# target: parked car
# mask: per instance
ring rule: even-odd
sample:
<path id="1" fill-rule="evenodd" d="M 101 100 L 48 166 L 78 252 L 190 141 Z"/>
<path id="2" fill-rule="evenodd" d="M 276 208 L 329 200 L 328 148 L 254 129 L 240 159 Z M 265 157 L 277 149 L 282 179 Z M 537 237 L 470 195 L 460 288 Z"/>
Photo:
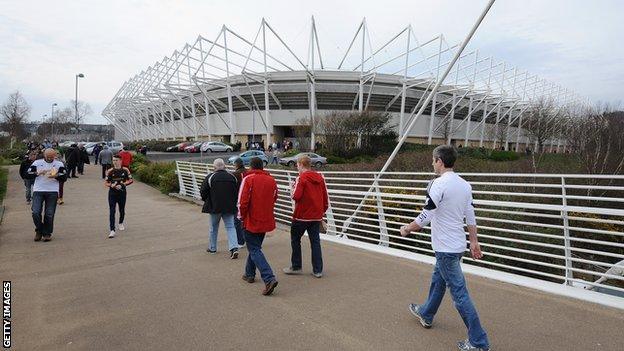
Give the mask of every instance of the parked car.
<path id="1" fill-rule="evenodd" d="M 184 151 L 184 148 L 192 144 L 188 142 L 182 142 L 170 147 L 169 147 L 165 150 L 168 152 L 180 152 Z"/>
<path id="2" fill-rule="evenodd" d="M 296 165 L 298 157 L 302 155 L 308 155 L 311 160 L 311 164 L 315 167 L 319 167 L 328 163 L 326 158 L 314 153 L 310 152 L 300 153 L 291 157 L 281 158 L 279 161 L 280 164 L 291 167 Z"/>
<path id="3" fill-rule="evenodd" d="M 233 163 L 235 159 L 240 157 L 245 165 L 249 165 L 251 158 L 255 157 L 259 157 L 263 162 L 265 166 L 269 163 L 269 159 L 268 158 L 265 154 L 264 152 L 256 150 L 250 150 L 237 155 L 233 156 L 228 159 L 228 164 L 233 164 Z"/>
<path id="4" fill-rule="evenodd" d="M 196 153 L 200 152 L 200 147 L 202 146 L 203 142 L 199 141 L 201 142 L 196 142 L 192 144 L 187 146 L 184 148 L 184 152 L 189 153 Z"/>
<path id="5" fill-rule="evenodd" d="M 73 144 L 77 144 L 77 142 L 71 141 L 64 141 L 59 144 L 60 147 L 69 147 Z"/>
<path id="6" fill-rule="evenodd" d="M 86 151 L 89 155 L 93 155 L 93 151 L 94 147 L 100 142 L 89 142 L 85 144 L 84 144 Z"/>
<path id="7" fill-rule="evenodd" d="M 233 148 L 229 145 L 225 144 L 221 142 L 204 142 L 201 146 L 201 151 L 204 152 L 232 152 Z"/>
<path id="8" fill-rule="evenodd" d="M 115 141 L 111 141 L 106 143 L 107 146 L 108 144 L 109 149 L 113 154 L 117 153 L 122 150 L 124 146 L 123 143 Z"/>

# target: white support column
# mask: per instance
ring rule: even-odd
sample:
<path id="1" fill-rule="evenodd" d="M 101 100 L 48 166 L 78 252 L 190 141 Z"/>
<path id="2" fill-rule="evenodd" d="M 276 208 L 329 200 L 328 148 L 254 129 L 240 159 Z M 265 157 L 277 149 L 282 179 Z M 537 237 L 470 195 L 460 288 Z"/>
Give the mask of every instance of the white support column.
<path id="1" fill-rule="evenodd" d="M 435 110 L 437 93 L 433 95 L 431 109 L 431 114 L 428 133 L 428 145 L 432 145 L 433 128 L 435 117 Z M 437 84 L 440 78 L 441 58 L 442 49 L 443 37 L 444 36 L 440 35 L 438 41 L 439 39 L 439 46 L 437 66 L 437 71 L 436 82 Z"/>
<path id="2" fill-rule="evenodd" d="M 481 127 L 480 138 L 479 147 L 483 147 L 484 138 L 486 121 L 487 115 L 487 102 L 484 103 L 483 115 L 483 119 L 481 123 Z"/>
<path id="3" fill-rule="evenodd" d="M 469 101 L 469 105 L 468 114 L 466 122 L 466 131 L 465 136 L 464 147 L 468 147 L 470 130 L 471 116 L 473 112 L 473 97 L 471 96 Z"/>
<path id="4" fill-rule="evenodd" d="M 273 130 L 273 126 L 270 112 L 269 99 L 269 86 L 267 68 L 266 38 L 266 28 L 263 23 L 262 29 L 263 31 L 263 53 L 264 75 L 264 98 L 265 108 L 266 132 L 266 136 L 267 148 L 271 141 Z"/>
<path id="5" fill-rule="evenodd" d="M 225 27 L 223 30 L 223 34 L 225 53 L 226 75 L 226 85 L 228 104 L 228 112 L 230 124 L 230 143 L 234 143 L 235 135 L 237 131 L 233 110 L 232 91 L 231 93 L 230 76 L 229 63 L 227 41 L 227 37 Z"/>
<path id="6" fill-rule="evenodd" d="M 209 115 L 209 105 L 208 100 L 204 95 L 204 103 L 205 115 L 206 125 L 208 136 L 208 140 L 211 141 L 212 141 L 212 128 L 211 121 Z"/>

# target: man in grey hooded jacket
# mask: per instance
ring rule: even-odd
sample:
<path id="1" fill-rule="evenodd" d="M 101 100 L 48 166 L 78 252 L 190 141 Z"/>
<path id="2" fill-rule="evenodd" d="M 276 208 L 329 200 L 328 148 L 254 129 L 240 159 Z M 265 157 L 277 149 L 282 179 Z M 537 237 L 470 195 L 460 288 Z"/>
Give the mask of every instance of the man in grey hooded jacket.
<path id="1" fill-rule="evenodd" d="M 108 145 L 104 145 L 102 150 L 99 155 L 100 161 L 100 163 L 102 167 L 102 179 L 104 179 L 106 175 L 106 172 L 112 165 L 113 152 L 109 149 Z"/>

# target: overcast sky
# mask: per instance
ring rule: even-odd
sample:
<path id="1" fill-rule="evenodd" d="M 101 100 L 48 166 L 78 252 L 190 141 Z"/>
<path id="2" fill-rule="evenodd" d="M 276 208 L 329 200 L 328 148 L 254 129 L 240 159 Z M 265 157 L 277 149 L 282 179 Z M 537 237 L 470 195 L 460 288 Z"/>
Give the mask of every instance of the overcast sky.
<path id="1" fill-rule="evenodd" d="M 20 90 L 32 107 L 31 120 L 40 120 L 44 114 L 49 114 L 53 102 L 66 107 L 74 96 L 75 73 L 83 73 L 87 77 L 80 81 L 79 99 L 92 105 L 93 113 L 86 120 L 90 123 L 106 123 L 100 112 L 125 81 L 200 35 L 213 39 L 224 24 L 252 40 L 263 16 L 289 44 L 305 42 L 311 15 L 315 16 L 324 57 L 329 61 L 344 51 L 363 17 L 367 19 L 374 47 L 386 41 L 408 24 L 412 24 L 418 39 L 423 42 L 442 32 L 451 44 L 462 40 L 486 4 L 486 0 L 454 1 L 431 0 L 285 1 L 221 1 L 199 0 L 194 1 L 120 0 L 92 1 L 56 1 L 0 0 L 0 101 L 4 102 L 11 91 Z M 608 1 L 554 0 L 542 1 L 498 0 L 475 35 L 469 47 L 480 49 L 480 55 L 490 55 L 576 91 L 592 100 L 619 103 L 624 95 L 624 46 L 620 40 L 624 31 L 624 1 Z M 296 53 L 306 57 L 304 51 Z"/>

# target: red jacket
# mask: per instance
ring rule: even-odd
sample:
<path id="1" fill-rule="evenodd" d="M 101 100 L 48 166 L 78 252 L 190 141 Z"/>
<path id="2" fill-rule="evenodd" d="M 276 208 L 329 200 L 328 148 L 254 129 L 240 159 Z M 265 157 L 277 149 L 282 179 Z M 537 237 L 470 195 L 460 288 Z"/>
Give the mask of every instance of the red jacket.
<path id="1" fill-rule="evenodd" d="M 275 180 L 267 171 L 250 169 L 246 172 L 241 184 L 238 199 L 238 218 L 242 220 L 243 226 L 248 232 L 257 234 L 269 232 L 276 228 L 274 213 L 274 207 L 277 197 L 277 185 Z"/>
<path id="2" fill-rule="evenodd" d="M 302 173 L 296 179 L 293 190 L 292 198 L 295 202 L 295 209 L 293 215 L 293 220 L 304 221 L 321 221 L 325 212 L 327 211 L 329 204 L 328 196 L 324 177 L 320 173 L 310 170 Z"/>
<path id="3" fill-rule="evenodd" d="M 118 153 L 118 154 L 121 159 L 122 163 L 122 167 L 124 167 L 129 168 L 132 161 L 133 155 L 128 151 L 123 150 Z"/>

